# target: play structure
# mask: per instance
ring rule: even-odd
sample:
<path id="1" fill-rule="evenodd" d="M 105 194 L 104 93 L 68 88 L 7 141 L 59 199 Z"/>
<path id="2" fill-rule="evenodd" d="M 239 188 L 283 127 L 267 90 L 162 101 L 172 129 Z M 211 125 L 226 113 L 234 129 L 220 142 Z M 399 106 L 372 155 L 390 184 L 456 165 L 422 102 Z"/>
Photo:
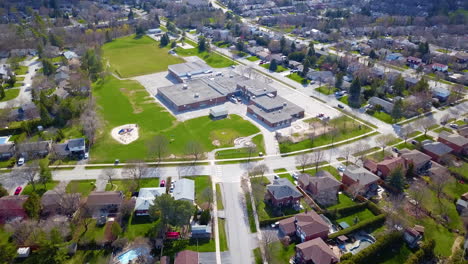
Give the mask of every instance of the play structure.
<path id="1" fill-rule="evenodd" d="M 120 143 L 123 144 L 129 144 L 138 139 L 139 135 L 138 130 L 138 125 L 134 124 L 128 124 L 114 128 L 111 132 L 112 137 Z"/>

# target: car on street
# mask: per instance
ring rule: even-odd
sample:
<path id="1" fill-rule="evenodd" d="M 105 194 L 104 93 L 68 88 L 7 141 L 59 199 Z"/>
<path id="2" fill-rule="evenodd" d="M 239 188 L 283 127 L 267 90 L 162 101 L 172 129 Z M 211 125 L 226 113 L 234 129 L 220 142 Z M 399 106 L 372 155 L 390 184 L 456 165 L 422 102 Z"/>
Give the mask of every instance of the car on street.
<path id="1" fill-rule="evenodd" d="M 24 157 L 20 157 L 17 162 L 18 167 L 19 166 L 22 166 L 23 165 L 25 161 Z"/>
<path id="2" fill-rule="evenodd" d="M 84 157 L 84 159 L 88 159 L 89 157 L 89 153 L 87 152 L 85 152 Z"/>
<path id="3" fill-rule="evenodd" d="M 398 148 L 394 147 L 392 147 L 392 151 L 396 153 L 400 153 L 399 152 Z"/>
<path id="4" fill-rule="evenodd" d="M 415 145 L 419 143 L 418 142 L 417 140 L 413 140 L 412 139 L 411 144 Z"/>
<path id="5" fill-rule="evenodd" d="M 460 127 L 456 124 L 454 123 L 450 123 L 452 124 L 449 124 L 449 128 L 450 127 L 454 129 L 458 129 Z"/>
<path id="6" fill-rule="evenodd" d="M 343 165 L 339 165 L 341 166 L 338 166 L 337 170 L 338 168 L 338 171 L 343 172 L 345 171 L 345 167 Z"/>
<path id="7" fill-rule="evenodd" d="M 274 179 L 279 179 L 280 177 L 279 176 L 275 174 L 274 177 Z"/>
<path id="8" fill-rule="evenodd" d="M 18 187 L 17 187 L 14 193 L 14 195 L 19 195 L 21 193 L 22 189 L 22 187 L 20 186 Z"/>
<path id="9" fill-rule="evenodd" d="M 160 187 L 165 187 L 165 182 L 166 184 L 165 180 L 161 180 L 160 185 Z"/>
<path id="10" fill-rule="evenodd" d="M 344 106 L 340 104 L 338 104 L 338 107 L 342 109 L 344 109 Z"/>

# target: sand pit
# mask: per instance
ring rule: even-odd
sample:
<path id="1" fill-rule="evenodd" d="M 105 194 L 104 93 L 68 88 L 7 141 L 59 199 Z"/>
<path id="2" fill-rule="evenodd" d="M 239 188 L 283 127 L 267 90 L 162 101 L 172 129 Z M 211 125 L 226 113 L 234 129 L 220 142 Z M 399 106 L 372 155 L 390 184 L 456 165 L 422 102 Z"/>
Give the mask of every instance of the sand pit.
<path id="1" fill-rule="evenodd" d="M 138 139 L 139 135 L 138 130 L 138 125 L 134 124 L 126 124 L 112 129 L 111 133 L 112 137 L 120 143 L 123 144 L 129 144 Z"/>

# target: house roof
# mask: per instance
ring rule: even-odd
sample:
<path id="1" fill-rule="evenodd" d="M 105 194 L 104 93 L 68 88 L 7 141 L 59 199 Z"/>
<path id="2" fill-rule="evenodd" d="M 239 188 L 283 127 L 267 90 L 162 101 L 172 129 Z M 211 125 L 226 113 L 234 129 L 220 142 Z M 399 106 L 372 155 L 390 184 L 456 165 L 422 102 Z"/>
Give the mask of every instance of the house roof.
<path id="1" fill-rule="evenodd" d="M 307 261 L 311 261 L 315 264 L 328 264 L 338 262 L 338 258 L 333 252 L 327 244 L 320 238 L 317 238 L 310 240 L 300 244 L 296 245 L 296 249 L 302 252 L 303 258 Z"/>
<path id="2" fill-rule="evenodd" d="M 134 210 L 148 210 L 151 205 L 153 205 L 155 197 L 157 197 L 167 192 L 165 187 L 154 187 L 152 188 L 142 188 L 139 190 L 139 194 L 136 200 Z"/>
<path id="3" fill-rule="evenodd" d="M 358 182 L 362 185 L 367 185 L 378 181 L 379 177 L 371 172 L 361 167 L 354 165 L 350 165 L 348 166 L 347 166 L 345 171 L 344 174 L 345 175 L 352 179 L 353 181 Z"/>
<path id="4" fill-rule="evenodd" d="M 11 143 L 7 143 L 3 144 L 0 144 L 0 153 L 7 153 L 14 152 L 15 150 L 15 144 Z"/>
<path id="5" fill-rule="evenodd" d="M 418 150 L 409 150 L 405 149 L 401 151 L 401 157 L 407 161 L 411 161 L 416 166 L 418 166 L 430 161 L 431 159 L 431 157 L 423 153 Z"/>
<path id="6" fill-rule="evenodd" d="M 73 148 L 84 147 L 85 145 L 85 139 L 83 138 L 75 138 L 77 139 L 72 139 L 68 140 L 67 145 L 68 143 L 68 148 Z"/>
<path id="7" fill-rule="evenodd" d="M 23 210 L 23 207 L 24 201 L 25 203 L 29 196 L 25 195 L 17 195 L 15 196 L 5 196 L 0 198 L 0 212 L 3 211 Z"/>
<path id="8" fill-rule="evenodd" d="M 298 214 L 295 216 L 296 222 L 297 220 L 296 225 L 301 227 L 302 231 L 307 235 L 305 236 L 321 233 L 329 230 L 329 225 L 323 220 L 321 216 L 316 213 L 316 212 L 311 210 L 311 211 L 306 212 Z"/>
<path id="9" fill-rule="evenodd" d="M 43 208 L 45 208 L 49 206 L 55 206 L 60 205 L 63 199 L 61 198 L 64 198 L 68 200 L 74 200 L 78 202 L 81 195 L 80 193 L 70 193 L 60 194 L 55 191 L 51 190 L 46 191 L 41 198 L 41 204 Z"/>
<path id="10" fill-rule="evenodd" d="M 391 112 L 394 106 L 394 104 L 392 103 L 377 97 L 371 97 L 368 101 L 369 104 L 374 105 L 378 105 L 382 106 L 383 109 L 388 112 Z"/>
<path id="11" fill-rule="evenodd" d="M 274 180 L 272 184 L 268 185 L 267 188 L 268 192 L 277 200 L 290 197 L 297 198 L 302 197 L 302 195 L 297 189 L 288 179 L 284 178 L 281 178 Z"/>
<path id="12" fill-rule="evenodd" d="M 195 200 L 195 196 L 194 192 L 195 188 L 195 183 L 194 181 L 189 179 L 184 178 L 179 180 L 175 181 L 174 185 L 173 196 L 175 200 L 185 199 L 188 200 L 193 201 Z"/>
<path id="13" fill-rule="evenodd" d="M 337 187 L 341 186 L 341 182 L 337 180 L 327 171 L 319 170 L 314 177 L 308 174 L 301 174 L 299 177 L 298 181 L 302 183 L 303 185 L 307 186 L 311 185 L 316 186 L 318 192 L 323 191 L 331 189 L 335 189 Z"/>
<path id="14" fill-rule="evenodd" d="M 295 227 L 295 217 L 292 217 L 284 219 L 280 221 L 279 222 L 279 227 L 287 234 L 294 233 L 296 228 Z"/>
<path id="15" fill-rule="evenodd" d="M 452 134 L 445 131 L 443 131 L 439 134 L 439 138 L 443 139 L 457 146 L 462 147 L 468 145 L 468 138 L 463 137 L 457 134 Z"/>
<path id="16" fill-rule="evenodd" d="M 50 141 L 39 141 L 35 142 L 32 142 L 22 143 L 18 145 L 18 148 L 20 152 L 35 152 L 48 151 L 50 145 Z"/>
<path id="17" fill-rule="evenodd" d="M 437 175 L 446 174 L 446 175 L 450 174 L 449 170 L 445 167 L 433 161 L 431 161 L 431 166 L 429 170 L 428 171 L 430 175 Z"/>
<path id="18" fill-rule="evenodd" d="M 183 250 L 185 251 L 178 252 L 175 257 L 174 264 L 198 264 L 198 252 L 196 252 L 189 250 Z"/>
<path id="19" fill-rule="evenodd" d="M 423 150 L 433 153 L 439 156 L 442 156 L 451 152 L 453 149 L 443 143 L 439 142 L 431 142 L 433 143 L 428 143 L 423 145 Z"/>
<path id="20" fill-rule="evenodd" d="M 461 127 L 458 129 L 459 136 L 460 135 L 464 137 L 468 137 L 468 125 Z"/>
<path id="21" fill-rule="evenodd" d="M 404 166 L 404 160 L 400 157 L 395 157 L 397 158 L 385 159 L 377 164 L 377 166 L 383 166 L 387 168 L 391 171 L 399 167 L 403 168 Z"/>
<path id="22" fill-rule="evenodd" d="M 75 52 L 71 51 L 65 51 L 63 54 L 64 57 L 69 60 L 73 58 L 78 58 L 78 56 Z"/>
<path id="23" fill-rule="evenodd" d="M 122 192 L 116 191 L 94 191 L 96 192 L 91 192 L 88 197 L 86 202 L 88 206 L 96 206 L 112 204 L 121 204 L 123 200 L 123 196 Z"/>

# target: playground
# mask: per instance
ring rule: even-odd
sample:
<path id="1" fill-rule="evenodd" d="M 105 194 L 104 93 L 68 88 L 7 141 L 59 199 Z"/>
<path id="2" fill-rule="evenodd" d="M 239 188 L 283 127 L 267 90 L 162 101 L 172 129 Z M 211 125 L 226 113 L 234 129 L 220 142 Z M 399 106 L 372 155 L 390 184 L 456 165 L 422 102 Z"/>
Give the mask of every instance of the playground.
<path id="1" fill-rule="evenodd" d="M 138 125 L 134 124 L 128 124 L 117 127 L 115 127 L 111 132 L 112 137 L 120 143 L 125 145 L 129 144 L 138 139 L 139 135 L 138 130 Z"/>

